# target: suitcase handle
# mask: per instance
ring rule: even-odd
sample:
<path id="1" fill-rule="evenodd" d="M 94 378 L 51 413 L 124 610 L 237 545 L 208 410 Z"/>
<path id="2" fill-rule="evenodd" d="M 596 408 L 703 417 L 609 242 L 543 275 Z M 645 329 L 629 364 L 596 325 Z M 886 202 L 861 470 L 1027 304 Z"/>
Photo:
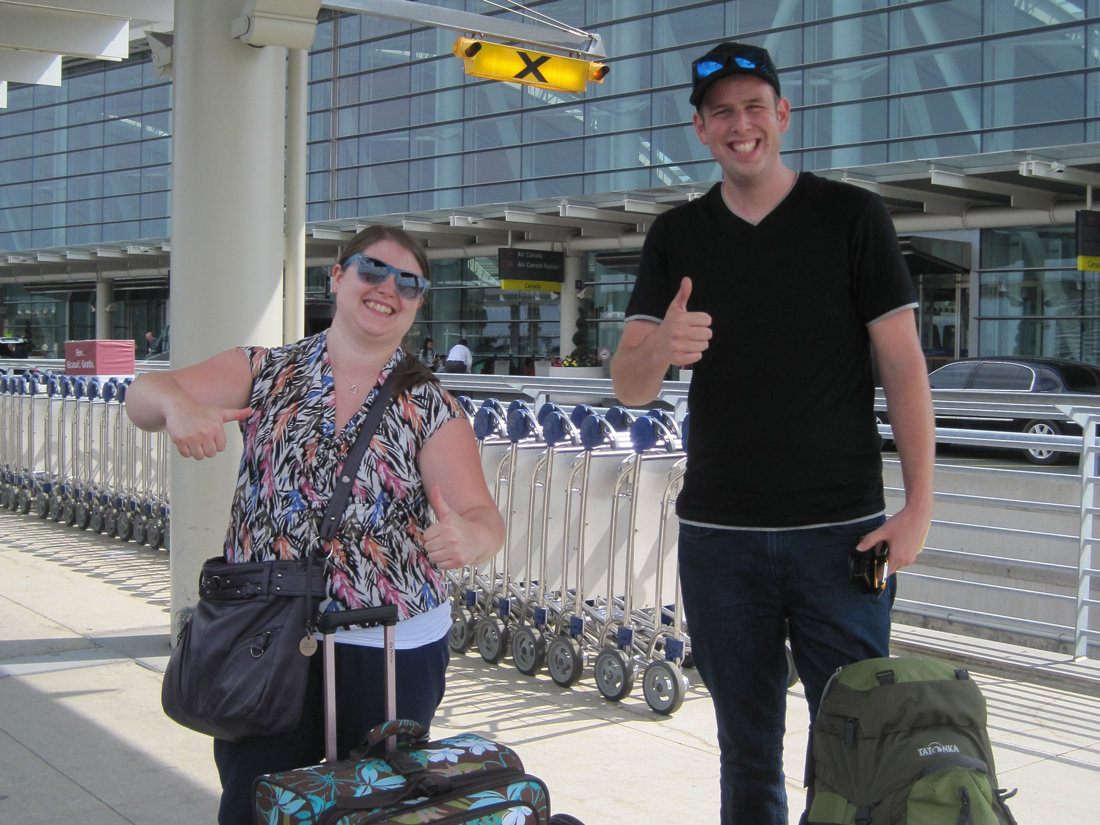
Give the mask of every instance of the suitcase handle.
<path id="1" fill-rule="evenodd" d="M 396 625 L 398 618 L 398 605 L 385 605 L 376 607 L 344 611 L 334 611 L 321 614 L 317 624 L 318 629 L 324 634 L 330 634 L 339 629 L 344 629 L 354 626 L 366 627 L 371 626 L 391 626 Z"/>
<path id="2" fill-rule="evenodd" d="M 377 745 L 385 739 L 398 734 L 405 734 L 413 740 L 425 739 L 427 731 L 418 721 L 407 720 L 394 720 L 386 722 L 373 728 L 368 735 L 365 746 L 368 751 Z"/>

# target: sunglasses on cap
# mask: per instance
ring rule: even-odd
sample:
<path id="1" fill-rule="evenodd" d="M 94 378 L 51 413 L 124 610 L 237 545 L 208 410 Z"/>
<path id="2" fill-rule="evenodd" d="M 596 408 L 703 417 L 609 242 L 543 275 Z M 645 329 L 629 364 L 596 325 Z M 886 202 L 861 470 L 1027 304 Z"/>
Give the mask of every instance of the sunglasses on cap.
<path id="1" fill-rule="evenodd" d="M 417 300 L 430 288 L 430 280 L 420 275 L 400 270 L 379 259 L 356 253 L 345 260 L 341 267 L 346 269 L 355 264 L 358 279 L 369 285 L 376 286 L 383 284 L 392 274 L 395 280 L 395 288 L 399 295 L 408 300 Z"/>
<path id="2" fill-rule="evenodd" d="M 769 82 L 778 94 L 780 87 L 778 75 L 767 51 L 762 48 L 733 43 L 722 43 L 692 63 L 693 92 L 691 98 L 692 104 L 698 106 L 711 83 L 723 77 L 734 74 L 747 74 L 756 76 Z"/>

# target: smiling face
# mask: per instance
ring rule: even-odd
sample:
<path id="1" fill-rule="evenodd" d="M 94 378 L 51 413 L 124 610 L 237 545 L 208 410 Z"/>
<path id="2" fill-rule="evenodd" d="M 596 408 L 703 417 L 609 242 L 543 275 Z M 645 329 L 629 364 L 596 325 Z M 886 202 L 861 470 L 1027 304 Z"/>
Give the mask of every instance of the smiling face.
<path id="1" fill-rule="evenodd" d="M 332 279 L 336 309 L 333 325 L 338 325 L 345 333 L 375 345 L 379 344 L 396 348 L 411 327 L 422 300 L 409 300 L 398 294 L 393 276 L 378 285 L 369 285 L 360 280 L 353 264 L 346 269 L 338 265 L 333 268 Z M 418 274 L 424 274 L 415 255 L 397 242 L 388 239 L 379 241 L 361 250 L 364 255 L 379 259 L 401 270 Z"/>
<path id="2" fill-rule="evenodd" d="M 781 137 L 790 124 L 790 104 L 784 97 L 777 100 L 773 87 L 764 80 L 748 75 L 735 75 L 718 80 L 707 92 L 699 111 L 695 113 L 693 120 L 698 139 L 707 146 L 722 169 L 725 180 L 734 186 L 750 188 L 769 185 L 782 168 L 779 153 Z"/>

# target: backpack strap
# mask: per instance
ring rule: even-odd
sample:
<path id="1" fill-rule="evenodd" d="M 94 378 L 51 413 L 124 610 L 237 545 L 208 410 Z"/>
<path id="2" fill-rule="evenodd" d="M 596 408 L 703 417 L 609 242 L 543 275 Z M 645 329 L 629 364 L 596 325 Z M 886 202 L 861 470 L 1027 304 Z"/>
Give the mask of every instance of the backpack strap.
<path id="1" fill-rule="evenodd" d="M 958 788 L 961 803 L 959 815 L 956 825 L 974 825 L 974 821 L 971 806 L 970 795 L 968 789 L 964 786 Z"/>
<path id="2" fill-rule="evenodd" d="M 871 825 L 872 822 L 870 806 L 858 806 L 855 815 L 855 825 Z"/>

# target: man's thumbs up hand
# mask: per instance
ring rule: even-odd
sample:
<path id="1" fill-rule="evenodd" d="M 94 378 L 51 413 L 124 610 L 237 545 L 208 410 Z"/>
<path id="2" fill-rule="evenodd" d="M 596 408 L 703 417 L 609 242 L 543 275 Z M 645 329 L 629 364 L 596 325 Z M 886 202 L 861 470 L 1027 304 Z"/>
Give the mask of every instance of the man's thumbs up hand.
<path id="1" fill-rule="evenodd" d="M 687 306 L 692 290 L 692 281 L 686 277 L 681 280 L 679 290 L 671 303 L 659 328 L 660 351 L 669 364 L 679 366 L 687 366 L 700 360 L 704 351 L 709 347 L 709 341 L 712 336 L 710 315 L 706 313 L 689 311 Z"/>

